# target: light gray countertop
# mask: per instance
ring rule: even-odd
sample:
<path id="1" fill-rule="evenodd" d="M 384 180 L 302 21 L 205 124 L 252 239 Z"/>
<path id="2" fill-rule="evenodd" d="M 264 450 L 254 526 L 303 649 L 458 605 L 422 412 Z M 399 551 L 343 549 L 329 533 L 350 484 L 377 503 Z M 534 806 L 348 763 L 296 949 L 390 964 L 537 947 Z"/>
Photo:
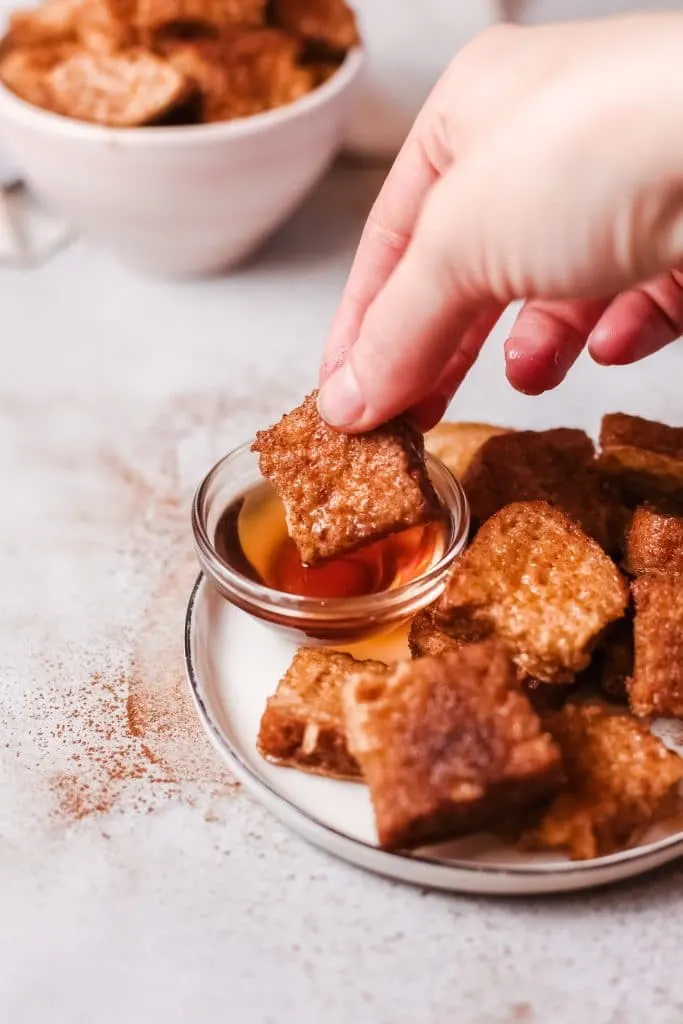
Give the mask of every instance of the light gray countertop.
<path id="1" fill-rule="evenodd" d="M 187 513 L 192 489 L 211 461 L 296 400 L 313 381 L 318 353 L 367 207 L 382 177 L 379 171 L 338 168 L 304 209 L 252 264 L 230 279 L 176 285 L 140 280 L 80 244 L 36 272 L 0 271 L 3 349 L 0 385 L 0 465 L 4 474 L 0 518 L 0 722 L 0 880 L 0 1021 L 10 1024 L 148 1023 L 253 1024 L 504 1024 L 521 1021 L 554 1024 L 679 1024 L 683 1019 L 683 867 L 597 894 L 519 902 L 442 896 L 389 883 L 336 862 L 288 832 L 231 782 L 200 735 L 186 693 L 181 659 L 184 609 L 195 571 Z M 504 381 L 500 335 L 492 340 L 454 405 L 453 416 L 519 425 L 577 424 L 594 431 L 603 411 L 618 408 L 683 423 L 681 343 L 638 367 L 603 371 L 585 359 L 559 392 L 535 400 L 513 394 Z"/>

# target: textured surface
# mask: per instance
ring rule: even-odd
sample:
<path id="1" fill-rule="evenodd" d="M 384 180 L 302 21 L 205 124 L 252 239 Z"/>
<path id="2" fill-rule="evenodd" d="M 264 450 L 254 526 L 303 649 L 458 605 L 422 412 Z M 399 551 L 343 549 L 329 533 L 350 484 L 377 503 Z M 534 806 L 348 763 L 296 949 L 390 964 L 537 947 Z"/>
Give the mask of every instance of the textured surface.
<path id="1" fill-rule="evenodd" d="M 683 577 L 673 574 L 654 573 L 637 579 L 632 585 L 636 611 L 634 624 L 635 664 L 633 676 L 627 683 L 629 702 L 633 711 L 642 716 L 663 715 L 683 719 Z"/>
<path id="2" fill-rule="evenodd" d="M 341 699 L 342 689 L 352 673 L 361 670 L 386 674 L 387 666 L 380 661 L 360 661 L 347 654 L 323 650 L 303 648 L 297 651 L 289 668 L 281 680 L 275 693 L 268 701 L 260 726 L 258 747 L 262 755 L 274 761 L 331 777 L 354 778 L 360 775 L 358 764 L 348 751 Z"/>
<path id="3" fill-rule="evenodd" d="M 683 574 L 683 516 L 671 513 L 648 506 L 640 506 L 634 513 L 627 536 L 625 559 L 625 565 L 628 572 L 633 575 L 640 575 L 654 571 L 670 572 Z"/>
<path id="4" fill-rule="evenodd" d="M 456 561 L 437 609 L 436 620 L 455 636 L 465 639 L 479 632 L 482 637 L 495 631 L 508 647 L 516 664 L 524 673 L 547 683 L 569 682 L 589 664 L 591 649 L 608 625 L 622 617 L 628 602 L 628 587 L 611 559 L 565 514 L 544 501 L 508 504 L 483 524 L 467 551 Z"/>
<path id="5" fill-rule="evenodd" d="M 438 656 L 401 662 L 384 678 L 373 671 L 361 670 L 352 676 L 342 694 L 346 720 L 348 745 L 360 764 L 371 793 L 380 845 L 388 849 L 412 848 L 494 827 L 511 811 L 528 807 L 557 791 L 562 775 L 559 751 L 519 688 L 515 667 L 500 641 L 489 640 Z"/>
<path id="6" fill-rule="evenodd" d="M 269 479 L 284 506 L 289 536 L 294 540 L 304 563 L 313 564 L 323 559 L 341 555 L 393 533 L 440 517 L 439 501 L 425 468 L 423 435 L 405 418 L 399 418 L 362 435 L 347 435 L 334 430 L 321 419 L 316 406 L 316 393 L 312 393 L 270 428 L 258 432 L 252 450 L 258 452 L 261 473 Z"/>
<path id="7" fill-rule="evenodd" d="M 77 246 L 40 271 L 0 273 L 4 350 L 0 402 L 0 461 L 4 481 L 0 536 L 0 679 L 3 927 L 0 931 L 0 1020 L 21 1024 L 118 1024 L 128 1022 L 278 1024 L 520 1024 L 679 1024 L 683 1016 L 683 865 L 608 891 L 565 898 L 513 901 L 447 897 L 388 883 L 337 863 L 289 833 L 232 784 L 197 729 L 186 699 L 182 663 L 182 622 L 195 569 L 188 524 L 191 490 L 214 459 L 273 419 L 314 383 L 314 365 L 355 240 L 382 173 L 344 170 L 337 173 L 263 255 L 232 279 L 175 286 L 135 279 L 95 252 Z M 499 330 L 457 398 L 450 416 L 538 429 L 569 422 L 596 434 L 602 413 L 615 407 L 681 424 L 682 345 L 636 366 L 607 371 L 582 358 L 560 391 L 535 399 L 512 393 L 504 380 Z M 77 795 L 87 781 L 110 809 L 91 813 Z M 444 970 L 444 949 L 455 969 Z"/>
<path id="8" fill-rule="evenodd" d="M 624 518 L 619 495 L 613 487 L 595 472 L 593 443 L 583 431 L 562 427 L 542 432 L 510 432 L 488 438 L 475 454 L 463 478 L 463 485 L 469 499 L 473 521 L 481 524 L 498 510 L 511 502 L 544 500 L 565 512 L 577 522 L 608 551 L 620 550 L 623 539 Z"/>
<path id="9" fill-rule="evenodd" d="M 608 854 L 621 848 L 655 822 L 666 818 L 681 804 L 677 785 L 683 777 L 683 760 L 670 750 L 643 725 L 632 718 L 613 713 L 598 704 L 566 705 L 561 711 L 544 719 L 545 725 L 560 747 L 567 778 L 567 791 L 558 795 L 538 825 L 526 838 L 530 848 L 545 848 L 565 850 L 575 859 L 579 860 Z"/>

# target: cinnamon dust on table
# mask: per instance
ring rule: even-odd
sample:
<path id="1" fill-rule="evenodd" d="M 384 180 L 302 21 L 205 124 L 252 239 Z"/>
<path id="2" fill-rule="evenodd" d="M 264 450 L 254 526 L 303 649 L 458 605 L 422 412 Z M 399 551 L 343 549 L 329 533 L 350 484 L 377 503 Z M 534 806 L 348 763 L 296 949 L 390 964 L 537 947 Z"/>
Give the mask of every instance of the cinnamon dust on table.
<path id="1" fill-rule="evenodd" d="M 82 574 L 86 557 L 96 561 L 105 544 L 123 580 L 121 603 L 114 586 L 103 583 L 101 607 L 55 608 L 55 623 L 47 622 L 43 631 L 40 679 L 27 691 L 22 715 L 33 751 L 30 770 L 38 769 L 51 797 L 54 819 L 68 824 L 107 813 L 147 813 L 173 801 L 204 807 L 205 820 L 216 820 L 216 803 L 232 794 L 238 785 L 212 750 L 197 718 L 186 683 L 183 656 L 183 629 L 187 600 L 198 571 L 192 546 L 189 510 L 193 489 L 213 462 L 279 413 L 293 396 L 269 385 L 249 400 L 199 394 L 176 397 L 150 420 L 144 408 L 85 410 L 93 420 L 93 438 L 86 452 L 52 451 L 39 442 L 45 415 L 35 436 L 29 430 L 23 435 L 24 453 L 48 463 L 71 496 L 60 511 L 65 520 L 46 525 L 45 545 L 59 543 Z M 65 641 L 76 614 L 88 615 L 82 644 Z M 22 426 L 28 425 L 32 415 L 21 408 Z M 105 497 L 89 501 L 94 492 Z M 59 419 L 60 407 L 51 412 Z"/>

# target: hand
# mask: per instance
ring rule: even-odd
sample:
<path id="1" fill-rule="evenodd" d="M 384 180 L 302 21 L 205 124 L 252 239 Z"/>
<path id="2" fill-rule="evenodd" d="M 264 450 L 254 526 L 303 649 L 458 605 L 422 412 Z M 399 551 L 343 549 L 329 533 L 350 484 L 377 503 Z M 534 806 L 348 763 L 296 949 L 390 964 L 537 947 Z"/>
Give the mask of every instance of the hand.
<path id="1" fill-rule="evenodd" d="M 645 357 L 675 339 L 683 329 L 683 258 L 683 79 L 679 57 L 683 49 L 683 13 L 634 16 L 528 29 L 502 25 L 483 34 L 457 56 L 423 108 L 369 216 L 326 347 L 321 368 L 320 411 L 331 424 L 345 430 L 366 430 L 409 408 L 424 428 L 439 420 L 502 310 L 512 299 L 526 300 L 505 347 L 507 378 L 518 389 L 533 395 L 559 385 L 586 343 L 593 358 L 603 364 L 623 364 Z"/>

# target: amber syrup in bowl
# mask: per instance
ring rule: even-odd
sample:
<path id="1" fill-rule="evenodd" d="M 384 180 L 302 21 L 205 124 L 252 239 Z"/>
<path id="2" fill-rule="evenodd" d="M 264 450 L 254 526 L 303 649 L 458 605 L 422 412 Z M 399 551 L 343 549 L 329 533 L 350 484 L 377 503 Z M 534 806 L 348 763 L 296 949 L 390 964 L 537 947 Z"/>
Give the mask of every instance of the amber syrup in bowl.
<path id="1" fill-rule="evenodd" d="M 229 455 L 211 470 L 196 493 L 192 514 L 195 543 L 203 570 L 226 599 L 267 624 L 295 638 L 302 645 L 347 645 L 394 629 L 440 596 L 449 567 L 466 544 L 469 526 L 469 511 L 461 486 L 438 460 L 427 456 L 428 470 L 443 506 L 442 519 L 394 534 L 346 555 L 311 566 L 303 564 L 287 531 L 283 506 L 269 483 L 261 477 L 256 456 L 246 444 Z"/>

